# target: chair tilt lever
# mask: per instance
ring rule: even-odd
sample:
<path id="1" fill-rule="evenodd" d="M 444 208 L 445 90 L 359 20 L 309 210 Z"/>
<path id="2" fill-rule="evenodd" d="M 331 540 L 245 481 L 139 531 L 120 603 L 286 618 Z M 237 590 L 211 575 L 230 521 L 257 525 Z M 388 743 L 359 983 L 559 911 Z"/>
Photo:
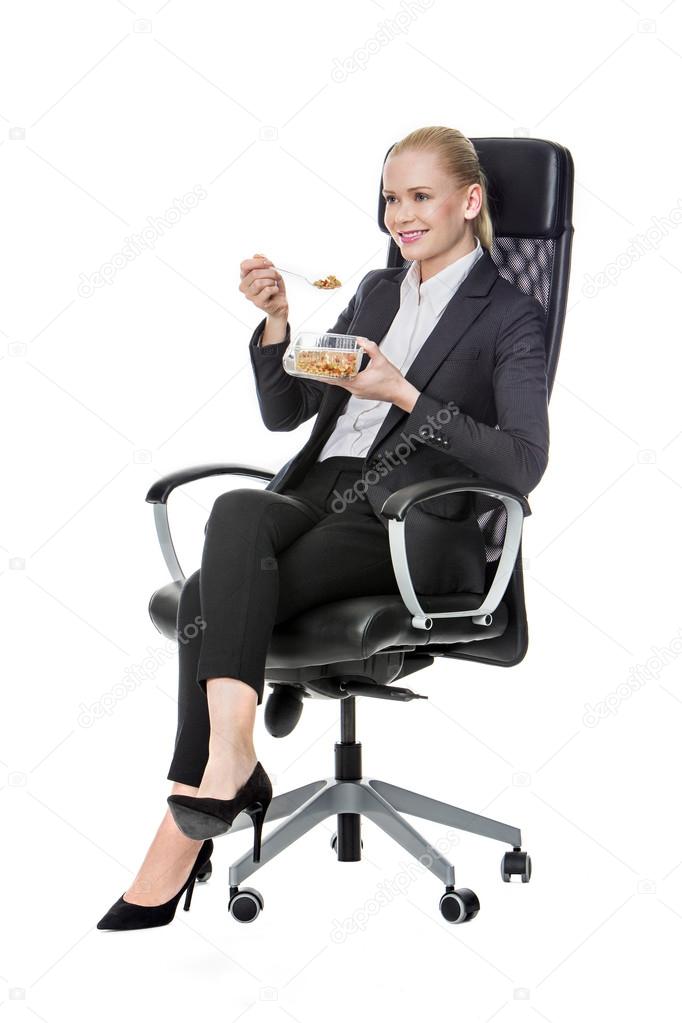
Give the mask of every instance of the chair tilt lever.
<path id="1" fill-rule="evenodd" d="M 418 694 L 406 688 L 382 685 L 360 680 L 341 681 L 341 688 L 351 696 L 367 696 L 376 698 L 406 702 L 415 699 L 428 699 L 426 695 Z"/>

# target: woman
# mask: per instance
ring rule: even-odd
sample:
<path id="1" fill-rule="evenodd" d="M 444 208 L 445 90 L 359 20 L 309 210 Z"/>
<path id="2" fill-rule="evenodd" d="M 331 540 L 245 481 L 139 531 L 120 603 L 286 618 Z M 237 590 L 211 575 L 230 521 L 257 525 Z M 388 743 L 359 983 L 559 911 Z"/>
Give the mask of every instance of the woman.
<path id="1" fill-rule="evenodd" d="M 545 470 L 548 444 L 546 376 L 540 306 L 498 275 L 489 253 L 493 240 L 484 178 L 474 146 L 456 129 L 433 127 L 413 131 L 392 148 L 384 163 L 385 224 L 410 266 L 368 273 L 333 330 L 343 333 L 365 313 L 379 329 L 376 339 L 361 339 L 369 362 L 354 379 L 326 384 L 287 376 L 280 361 L 289 338 L 288 302 L 283 278 L 264 255 L 242 261 L 239 291 L 266 315 L 251 339 L 251 353 L 262 416 L 269 430 L 291 430 L 320 410 L 312 436 L 300 454 L 281 471 L 280 490 L 234 489 L 218 496 L 210 513 L 200 568 L 184 582 L 178 612 L 178 635 L 187 623 L 203 620 L 205 626 L 193 640 L 179 644 L 179 705 L 175 750 L 167 778 L 173 783 L 168 808 L 134 882 L 97 925 L 101 929 L 128 929 L 168 924 L 184 891 L 187 909 L 195 881 L 211 854 L 212 838 L 227 831 L 239 811 L 249 812 L 254 823 L 254 860 L 259 858 L 260 830 L 273 790 L 252 744 L 255 713 L 263 698 L 266 655 L 273 626 L 313 606 L 353 596 L 399 592 L 392 565 L 386 524 L 377 513 L 385 495 L 410 481 L 459 472 L 485 475 L 529 493 Z M 429 514 L 430 542 L 411 556 L 408 528 L 408 558 L 417 593 L 484 592 L 486 550 L 468 497 L 449 495 L 439 513 Z M 461 413 L 435 437 L 422 435 L 408 463 L 392 469 L 389 489 L 362 487 L 367 453 L 393 417 L 439 408 L 438 389 L 465 392 L 468 383 L 477 418 Z M 487 320 L 475 304 L 481 347 L 427 363 L 451 326 L 452 298 L 467 278 L 466 296 L 485 297 Z M 364 300 L 368 278 L 399 283 L 400 293 L 381 285 L 391 319 Z M 413 364 L 422 371 L 437 369 L 424 393 L 404 376 Z M 446 454 L 449 430 L 462 464 Z M 453 545 L 452 518 L 462 531 Z M 428 564 L 421 555 L 430 550 L 438 559 Z"/>

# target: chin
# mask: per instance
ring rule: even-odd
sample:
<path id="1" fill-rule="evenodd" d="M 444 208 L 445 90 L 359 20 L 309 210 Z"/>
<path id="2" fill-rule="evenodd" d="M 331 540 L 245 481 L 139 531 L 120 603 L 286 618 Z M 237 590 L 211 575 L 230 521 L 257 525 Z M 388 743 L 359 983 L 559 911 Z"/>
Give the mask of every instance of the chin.
<path id="1" fill-rule="evenodd" d="M 404 244 L 398 236 L 395 240 L 399 248 L 407 253 L 416 248 L 414 244 Z M 423 241 L 417 244 L 417 246 L 422 246 L 422 250 L 424 246 Z"/>

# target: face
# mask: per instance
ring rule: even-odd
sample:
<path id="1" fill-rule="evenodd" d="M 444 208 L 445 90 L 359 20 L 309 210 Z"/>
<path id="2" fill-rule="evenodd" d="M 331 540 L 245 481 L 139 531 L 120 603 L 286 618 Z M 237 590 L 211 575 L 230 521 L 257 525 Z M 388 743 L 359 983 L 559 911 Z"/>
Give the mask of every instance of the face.
<path id="1" fill-rule="evenodd" d="M 421 260 L 422 281 L 475 247 L 472 222 L 480 210 L 482 198 L 481 186 L 476 184 L 457 188 L 455 180 L 443 170 L 434 152 L 408 151 L 388 158 L 384 166 L 382 191 L 386 202 L 384 221 L 405 259 Z"/>

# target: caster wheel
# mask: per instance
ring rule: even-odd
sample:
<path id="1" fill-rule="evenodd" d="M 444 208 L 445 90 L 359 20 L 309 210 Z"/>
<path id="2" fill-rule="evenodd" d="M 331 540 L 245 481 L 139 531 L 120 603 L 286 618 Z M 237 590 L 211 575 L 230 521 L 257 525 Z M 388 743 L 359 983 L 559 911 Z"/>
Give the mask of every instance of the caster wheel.
<path id="1" fill-rule="evenodd" d="M 338 833 L 334 832 L 330 840 L 330 846 L 335 852 L 337 848 L 337 834 Z M 362 838 L 360 844 L 362 850 L 364 847 L 364 842 Z"/>
<path id="2" fill-rule="evenodd" d="M 465 888 L 446 891 L 440 899 L 439 907 L 442 915 L 449 923 L 460 924 L 469 921 L 476 916 L 480 908 L 480 904 L 476 895 L 472 890 Z"/>
<path id="3" fill-rule="evenodd" d="M 255 889 L 251 888 L 235 889 L 229 898 L 228 909 L 233 918 L 240 922 L 246 923 L 254 921 L 264 907 L 264 901 L 262 895 Z"/>
<path id="4" fill-rule="evenodd" d="M 522 883 L 526 883 L 530 880 L 531 874 L 531 858 L 527 853 L 519 849 L 515 849 L 504 854 L 501 865 L 501 869 L 502 879 L 506 882 L 510 882 L 512 875 L 520 875 Z"/>
<path id="5" fill-rule="evenodd" d="M 209 859 L 203 868 L 201 872 L 198 873 L 196 879 L 198 883 L 202 883 L 208 881 L 212 873 L 212 869 L 211 860 Z"/>

